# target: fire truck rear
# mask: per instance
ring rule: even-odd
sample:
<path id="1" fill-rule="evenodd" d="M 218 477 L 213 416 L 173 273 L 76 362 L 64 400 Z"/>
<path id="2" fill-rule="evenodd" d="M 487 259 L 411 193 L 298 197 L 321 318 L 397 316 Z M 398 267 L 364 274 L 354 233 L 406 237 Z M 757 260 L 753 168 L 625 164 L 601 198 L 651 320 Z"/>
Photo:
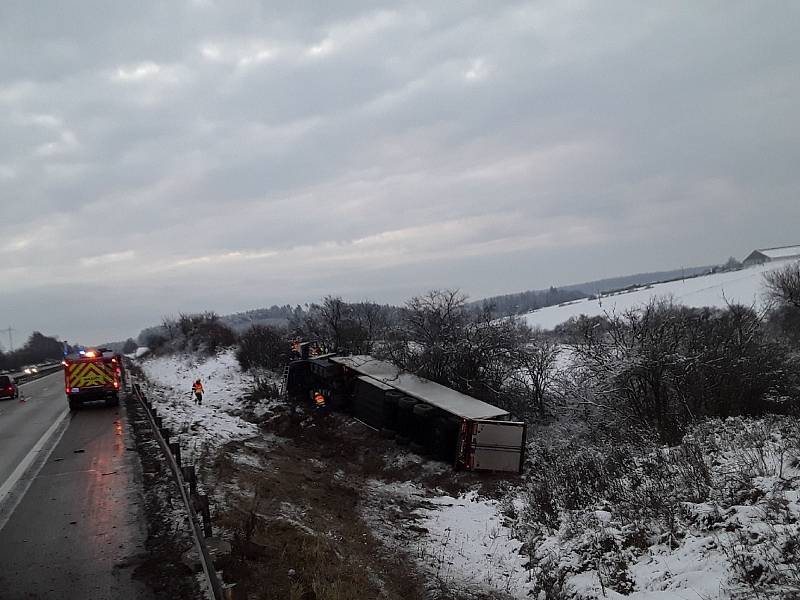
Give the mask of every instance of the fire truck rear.
<path id="1" fill-rule="evenodd" d="M 117 405 L 119 401 L 119 395 L 123 380 L 123 368 L 121 355 L 100 350 L 88 350 L 80 353 L 67 356 L 62 363 L 64 367 L 65 385 L 65 391 L 71 410 L 77 410 L 83 402 L 98 400 L 105 400 L 107 405 Z"/>

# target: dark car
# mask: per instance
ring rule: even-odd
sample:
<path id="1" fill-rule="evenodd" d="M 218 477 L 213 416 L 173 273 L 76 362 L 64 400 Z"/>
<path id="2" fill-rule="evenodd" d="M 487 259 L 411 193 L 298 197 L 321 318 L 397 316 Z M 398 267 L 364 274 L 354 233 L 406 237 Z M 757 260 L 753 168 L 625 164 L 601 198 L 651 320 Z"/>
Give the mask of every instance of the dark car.
<path id="1" fill-rule="evenodd" d="M 17 398 L 19 394 L 18 388 L 14 380 L 9 375 L 0 375 L 0 399 Z"/>

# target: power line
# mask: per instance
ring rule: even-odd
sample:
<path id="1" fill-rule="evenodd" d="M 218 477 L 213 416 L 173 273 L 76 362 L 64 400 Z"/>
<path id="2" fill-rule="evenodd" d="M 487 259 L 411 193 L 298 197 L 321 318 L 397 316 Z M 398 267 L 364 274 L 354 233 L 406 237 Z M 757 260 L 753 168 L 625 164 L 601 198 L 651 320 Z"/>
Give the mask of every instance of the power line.
<path id="1" fill-rule="evenodd" d="M 13 347 L 13 341 L 12 332 L 16 332 L 17 330 L 12 328 L 10 325 L 7 329 L 2 330 L 3 332 L 7 332 L 9 339 L 9 352 L 13 352 L 14 348 Z"/>

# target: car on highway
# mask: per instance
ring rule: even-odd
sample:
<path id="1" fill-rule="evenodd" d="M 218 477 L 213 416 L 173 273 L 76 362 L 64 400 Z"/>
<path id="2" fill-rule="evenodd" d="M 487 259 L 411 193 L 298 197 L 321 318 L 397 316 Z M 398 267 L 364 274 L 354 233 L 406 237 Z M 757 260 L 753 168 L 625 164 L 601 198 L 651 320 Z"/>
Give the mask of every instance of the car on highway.
<path id="1" fill-rule="evenodd" d="M 8 375 L 0 375 L 0 399 L 13 399 L 19 397 L 19 390 L 13 378 Z"/>
<path id="2" fill-rule="evenodd" d="M 24 368 L 23 372 L 28 375 L 34 374 L 38 373 L 38 368 L 35 366 L 31 366 Z"/>

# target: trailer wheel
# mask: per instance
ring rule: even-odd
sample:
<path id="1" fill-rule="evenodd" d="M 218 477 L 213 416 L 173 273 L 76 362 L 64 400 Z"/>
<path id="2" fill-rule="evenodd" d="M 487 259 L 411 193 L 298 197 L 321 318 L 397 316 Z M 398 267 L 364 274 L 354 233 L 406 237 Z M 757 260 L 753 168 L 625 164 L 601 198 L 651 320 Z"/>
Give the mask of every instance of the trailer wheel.
<path id="1" fill-rule="evenodd" d="M 427 421 L 431 419 L 433 415 L 434 409 L 432 406 L 426 404 L 418 403 L 413 408 L 413 412 L 414 418 L 423 421 Z"/>
<path id="2" fill-rule="evenodd" d="M 403 397 L 398 400 L 397 421 L 398 425 L 397 430 L 405 436 L 409 436 L 412 432 L 414 428 L 413 421 L 413 408 L 418 402 L 417 400 L 409 397 Z"/>
<path id="3" fill-rule="evenodd" d="M 68 399 L 69 407 L 70 411 L 74 412 L 78 410 L 81 406 L 81 405 L 80 401 L 71 397 L 69 398 Z"/>
<path id="4" fill-rule="evenodd" d="M 119 404 L 119 397 L 117 393 L 114 393 L 113 395 L 109 397 L 106 401 L 106 406 L 118 406 Z"/>

